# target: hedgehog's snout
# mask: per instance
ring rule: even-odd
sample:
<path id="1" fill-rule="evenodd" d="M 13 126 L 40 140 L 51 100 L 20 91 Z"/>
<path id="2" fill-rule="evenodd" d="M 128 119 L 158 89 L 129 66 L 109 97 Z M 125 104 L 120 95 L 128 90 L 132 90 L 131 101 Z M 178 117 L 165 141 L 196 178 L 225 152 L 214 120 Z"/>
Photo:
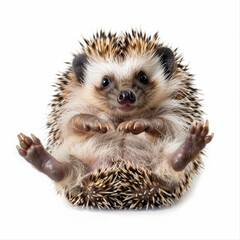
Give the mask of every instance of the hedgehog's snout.
<path id="1" fill-rule="evenodd" d="M 132 104 L 136 101 L 136 97 L 134 93 L 130 90 L 121 90 L 118 95 L 117 100 L 119 104 Z"/>

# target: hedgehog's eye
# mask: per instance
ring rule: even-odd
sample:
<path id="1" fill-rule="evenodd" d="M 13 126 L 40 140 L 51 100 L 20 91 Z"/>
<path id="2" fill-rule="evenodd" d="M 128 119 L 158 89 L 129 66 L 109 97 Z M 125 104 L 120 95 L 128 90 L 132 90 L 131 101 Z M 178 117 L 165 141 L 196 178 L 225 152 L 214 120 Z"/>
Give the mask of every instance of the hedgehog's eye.
<path id="1" fill-rule="evenodd" d="M 147 77 L 145 73 L 144 72 L 140 72 L 138 75 L 138 80 L 142 83 L 146 85 L 147 83 L 148 85 L 148 81 L 149 82 Z"/>
<path id="2" fill-rule="evenodd" d="M 104 88 L 108 86 L 110 82 L 109 78 L 107 77 L 105 77 L 102 82 L 102 85 Z"/>

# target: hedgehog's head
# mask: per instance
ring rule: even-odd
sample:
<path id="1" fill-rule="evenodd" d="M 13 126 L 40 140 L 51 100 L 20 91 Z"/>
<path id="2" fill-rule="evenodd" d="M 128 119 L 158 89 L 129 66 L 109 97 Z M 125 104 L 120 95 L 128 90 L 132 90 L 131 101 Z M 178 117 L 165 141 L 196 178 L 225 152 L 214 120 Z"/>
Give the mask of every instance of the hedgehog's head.
<path id="1" fill-rule="evenodd" d="M 107 41 L 103 36 L 100 43 L 94 40 L 88 43 L 88 47 L 84 49 L 84 53 L 75 56 L 73 63 L 73 70 L 79 85 L 83 91 L 81 92 L 83 99 L 98 108 L 115 116 L 135 115 L 157 106 L 167 97 L 168 93 L 170 79 L 173 74 L 175 61 L 173 52 L 169 48 L 158 46 L 152 44 L 153 40 L 143 41 L 140 37 L 137 41 L 133 41 L 133 36 L 131 36 L 131 42 L 127 37 L 119 43 L 115 46 L 110 46 L 111 39 Z"/>

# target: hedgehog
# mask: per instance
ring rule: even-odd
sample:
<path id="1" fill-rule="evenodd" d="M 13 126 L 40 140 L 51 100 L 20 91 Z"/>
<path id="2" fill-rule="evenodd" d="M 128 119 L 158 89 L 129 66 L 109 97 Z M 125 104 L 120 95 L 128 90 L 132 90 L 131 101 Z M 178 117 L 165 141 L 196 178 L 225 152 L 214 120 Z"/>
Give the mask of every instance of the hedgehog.
<path id="1" fill-rule="evenodd" d="M 58 81 L 55 85 L 56 93 L 50 105 L 52 109 L 47 124 L 49 131 L 48 143 L 46 149 L 38 138 L 32 134 L 30 138 L 22 133 L 18 134 L 19 144 L 16 148 L 22 157 L 55 182 L 58 193 L 63 194 L 72 205 L 76 206 L 105 209 L 125 209 L 158 208 L 175 204 L 189 188 L 193 177 L 203 165 L 201 158 L 205 147 L 212 140 L 214 135 L 209 133 L 209 122 L 203 120 L 200 100 L 198 96 L 199 90 L 195 88 L 193 75 L 188 72 L 188 67 L 182 64 L 183 57 L 177 53 L 177 49 L 173 50 L 161 42 L 157 33 L 151 35 L 135 30 L 118 34 L 101 30 L 95 34 L 90 40 L 83 38 L 80 51 L 73 55 L 73 62 L 67 62 L 68 67 L 66 71 L 58 77 Z"/>

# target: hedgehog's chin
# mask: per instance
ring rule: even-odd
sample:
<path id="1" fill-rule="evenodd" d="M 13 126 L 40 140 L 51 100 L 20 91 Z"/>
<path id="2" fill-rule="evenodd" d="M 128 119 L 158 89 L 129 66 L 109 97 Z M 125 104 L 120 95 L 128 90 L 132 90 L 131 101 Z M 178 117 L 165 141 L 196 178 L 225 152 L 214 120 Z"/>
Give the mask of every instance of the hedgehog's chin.
<path id="1" fill-rule="evenodd" d="M 120 106 L 119 105 L 118 110 L 122 112 L 127 112 L 128 113 L 134 111 L 136 108 L 137 107 L 130 104 L 125 104 Z"/>
<path id="2" fill-rule="evenodd" d="M 137 105 L 126 106 L 124 105 L 125 106 L 121 106 L 115 107 L 114 111 L 115 110 L 113 114 L 121 118 L 130 117 L 134 118 L 138 117 L 138 115 L 145 111 L 146 111 L 146 109 Z"/>

